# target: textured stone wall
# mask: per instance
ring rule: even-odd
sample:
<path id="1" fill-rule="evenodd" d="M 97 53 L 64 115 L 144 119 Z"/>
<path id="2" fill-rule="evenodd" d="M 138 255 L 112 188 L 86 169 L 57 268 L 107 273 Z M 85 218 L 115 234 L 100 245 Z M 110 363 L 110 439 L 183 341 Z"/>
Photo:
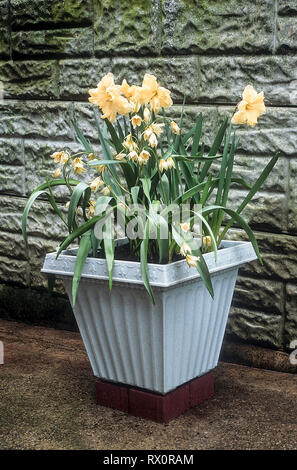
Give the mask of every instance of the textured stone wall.
<path id="1" fill-rule="evenodd" d="M 0 283 L 1 315 L 16 315 L 20 318 L 44 319 L 41 298 L 42 290 L 36 307 L 31 289 L 43 289 L 46 281 L 39 272 L 45 253 L 55 248 L 63 236 L 63 227 L 52 219 L 43 200 L 37 203 L 29 220 L 30 250 L 26 253 L 20 232 L 22 211 L 28 194 L 54 170 L 48 154 L 60 148 L 77 149 L 70 118 L 76 116 L 89 141 L 96 143 L 92 106 L 87 103 L 88 89 L 94 86 L 105 72 L 112 71 L 119 80 L 140 81 L 145 71 L 156 74 L 164 86 L 172 90 L 176 110 L 186 95 L 186 126 L 201 110 L 204 114 L 205 142 L 209 141 L 226 113 L 231 115 L 245 85 L 250 83 L 259 91 L 264 90 L 268 112 L 254 129 L 240 129 L 241 141 L 236 161 L 236 170 L 252 182 L 274 153 L 279 150 L 281 158 L 264 187 L 244 212 L 255 232 L 265 261 L 264 267 L 255 262 L 241 269 L 227 331 L 233 338 L 278 349 L 286 349 L 292 339 L 297 338 L 297 208 L 296 204 L 297 192 L 297 0 L 133 0 L 0 0 L 0 77 L 4 90 L 4 98 L 0 105 Z M 231 205 L 237 204 L 244 195 L 241 191 L 233 191 Z M 58 311 L 63 312 L 68 303 L 61 297 Z M 242 232 L 234 230 L 231 235 L 243 237 Z M 51 313 L 54 323 L 57 315 Z"/>

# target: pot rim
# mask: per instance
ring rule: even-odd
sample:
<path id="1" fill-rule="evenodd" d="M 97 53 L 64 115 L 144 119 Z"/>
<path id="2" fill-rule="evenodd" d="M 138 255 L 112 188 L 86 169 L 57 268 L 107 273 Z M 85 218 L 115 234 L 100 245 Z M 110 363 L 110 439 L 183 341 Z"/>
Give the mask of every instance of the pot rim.
<path id="1" fill-rule="evenodd" d="M 218 250 L 217 260 L 215 260 L 214 252 L 207 253 L 203 255 L 208 267 L 210 274 L 213 275 L 219 272 L 237 268 L 244 264 L 257 258 L 251 242 L 241 241 L 222 240 L 222 249 Z M 165 264 L 148 263 L 149 277 L 151 286 L 165 287 L 169 287 L 178 283 L 195 279 L 202 281 L 201 277 L 196 268 L 189 267 L 184 259 Z M 41 272 L 48 274 L 53 274 L 62 279 L 66 277 L 73 276 L 75 264 L 77 247 L 73 249 L 62 251 L 58 259 L 56 259 L 57 251 L 47 254 Z M 141 272 L 140 262 L 136 261 L 114 260 L 113 282 L 143 284 Z M 82 279 L 104 280 L 108 281 L 109 278 L 105 258 L 98 258 L 88 257 L 85 262 L 82 274 Z M 125 239 L 121 239 L 116 242 L 122 245 Z"/>

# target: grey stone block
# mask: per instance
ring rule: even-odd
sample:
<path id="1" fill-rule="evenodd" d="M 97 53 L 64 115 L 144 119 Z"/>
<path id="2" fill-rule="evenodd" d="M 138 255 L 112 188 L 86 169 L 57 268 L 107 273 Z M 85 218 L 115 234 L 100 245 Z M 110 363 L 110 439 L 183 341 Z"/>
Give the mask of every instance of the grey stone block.
<path id="1" fill-rule="evenodd" d="M 288 283 L 286 287 L 286 316 L 284 330 L 285 345 L 289 350 L 291 341 L 297 341 L 297 288 L 296 283 Z M 297 349 L 296 345 L 293 349 Z"/>
<path id="2" fill-rule="evenodd" d="M 247 2 L 243 0 L 218 0 L 198 2 L 194 0 L 187 1 L 179 0 L 165 0 L 163 4 L 164 18 L 163 28 L 164 32 L 162 50 L 167 53 L 202 53 L 229 52 L 241 53 L 270 52 L 272 47 L 274 26 L 273 21 L 273 10 L 274 4 L 273 0 L 262 0 L 255 2 Z"/>
<path id="3" fill-rule="evenodd" d="M 161 0 L 140 0 L 133 2 L 126 0 L 119 2 L 111 2 L 107 0 L 96 1 L 94 3 L 94 44 L 95 54 L 99 56 L 109 54 L 114 55 L 118 54 L 122 55 L 133 54 L 157 54 L 160 50 L 162 33 L 161 30 Z"/>
<path id="4" fill-rule="evenodd" d="M 297 105 L 297 64 L 296 57 L 292 56 L 260 56 L 250 55 L 243 56 L 200 57 L 200 94 L 199 101 L 207 103 L 210 102 L 237 104 L 242 98 L 242 92 L 246 85 L 250 84 L 259 92 L 264 91 L 265 105 L 278 105 L 282 107 L 285 105 Z"/>
<path id="5" fill-rule="evenodd" d="M 241 341 L 245 341 L 249 343 L 253 343 L 258 345 L 280 349 L 282 348 L 282 317 L 278 315 L 245 309 L 232 307 L 229 317 L 226 332 L 232 338 Z"/>
<path id="6" fill-rule="evenodd" d="M 237 307 L 247 307 L 255 310 L 259 310 L 273 314 L 282 314 L 284 311 L 284 293 L 283 284 L 284 283 L 270 280 L 253 278 L 248 278 L 240 276 L 237 281 L 232 304 Z"/>
<path id="7" fill-rule="evenodd" d="M 0 79 L 3 83 L 4 99 L 11 98 L 46 98 L 46 99 L 58 97 L 58 70 L 56 61 L 27 61 L 23 62 L 9 61 L 0 64 Z"/>
<path id="8" fill-rule="evenodd" d="M 72 28 L 70 29 L 38 30 L 39 31 L 14 31 L 11 35 L 11 45 L 14 56 L 19 58 L 24 56 L 28 57 L 43 56 L 45 60 L 50 56 L 89 56 L 93 54 L 93 30 L 90 28 Z"/>
<path id="9" fill-rule="evenodd" d="M 87 59 L 63 60 L 59 61 L 59 66 L 60 72 L 59 83 L 60 97 L 63 99 L 74 99 L 87 101 L 90 96 L 88 90 L 96 87 L 101 78 L 106 74 L 111 71 L 111 59 L 106 58 L 102 59 Z"/>
<path id="10" fill-rule="evenodd" d="M 43 25 L 57 25 L 66 24 L 70 26 L 75 25 L 91 24 L 93 15 L 92 0 L 53 0 L 49 1 L 31 0 L 29 2 L 26 0 L 10 0 L 11 22 L 12 29 L 19 29 L 30 28 L 34 29 L 39 26 L 42 30 Z"/>
<path id="11" fill-rule="evenodd" d="M 46 138 L 50 138 L 54 139 L 61 138 L 65 140 L 74 140 L 74 131 L 71 123 L 72 113 L 72 104 L 68 102 L 32 101 L 20 101 L 8 100 L 0 103 L 1 122 L 0 123 L 0 135 L 3 136 Z"/>

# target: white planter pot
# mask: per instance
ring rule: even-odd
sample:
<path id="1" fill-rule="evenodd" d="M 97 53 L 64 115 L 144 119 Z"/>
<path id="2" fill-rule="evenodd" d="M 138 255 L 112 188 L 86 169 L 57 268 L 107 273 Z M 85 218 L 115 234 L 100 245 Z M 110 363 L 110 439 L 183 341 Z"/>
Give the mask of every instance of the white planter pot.
<path id="1" fill-rule="evenodd" d="M 215 368 L 218 361 L 237 275 L 238 268 L 245 263 L 257 258 L 250 242 L 224 241 L 216 262 L 212 252 L 204 255 L 211 274 L 214 290 L 214 301 L 210 296 L 195 268 L 189 268 L 184 260 L 165 265 L 149 264 L 149 278 L 155 294 L 157 304 L 153 305 L 142 283 L 140 267 L 140 262 L 114 261 L 113 289 L 109 291 L 106 263 L 105 259 L 87 258 L 85 263 L 74 310 L 75 317 L 95 376 L 107 380 L 131 385 L 165 394 L 182 384 L 202 375 Z M 75 262 L 75 250 L 63 251 L 56 261 L 56 253 L 51 253 L 46 256 L 42 272 L 51 273 L 64 280 L 66 290 L 71 300 L 72 279 Z"/>

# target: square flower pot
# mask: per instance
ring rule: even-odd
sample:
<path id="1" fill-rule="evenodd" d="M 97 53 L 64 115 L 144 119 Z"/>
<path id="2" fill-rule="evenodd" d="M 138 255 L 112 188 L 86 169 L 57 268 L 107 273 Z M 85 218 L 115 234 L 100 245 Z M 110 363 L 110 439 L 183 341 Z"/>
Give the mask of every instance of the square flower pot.
<path id="1" fill-rule="evenodd" d="M 211 274 L 214 291 L 214 299 L 212 299 L 195 268 L 189 268 L 185 260 L 178 261 L 167 265 L 149 264 L 149 277 L 156 301 L 154 306 L 142 283 L 140 263 L 115 260 L 112 291 L 108 285 L 108 274 L 105 260 L 88 257 L 85 263 L 74 310 L 76 320 L 95 376 L 103 380 L 129 385 L 164 395 L 183 384 L 203 375 L 215 368 L 218 361 L 239 267 L 245 263 L 257 258 L 250 242 L 224 241 L 215 262 L 214 252 L 203 255 Z M 71 301 L 72 280 L 75 262 L 75 250 L 64 251 L 56 260 L 56 253 L 51 253 L 46 256 L 42 272 L 54 274 L 63 279 L 66 290 Z"/>

